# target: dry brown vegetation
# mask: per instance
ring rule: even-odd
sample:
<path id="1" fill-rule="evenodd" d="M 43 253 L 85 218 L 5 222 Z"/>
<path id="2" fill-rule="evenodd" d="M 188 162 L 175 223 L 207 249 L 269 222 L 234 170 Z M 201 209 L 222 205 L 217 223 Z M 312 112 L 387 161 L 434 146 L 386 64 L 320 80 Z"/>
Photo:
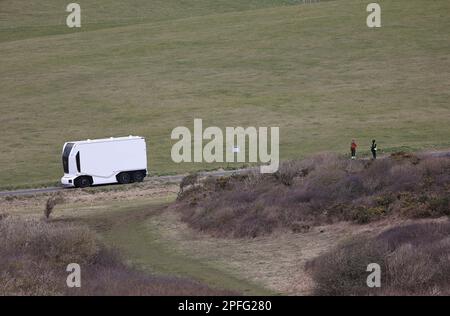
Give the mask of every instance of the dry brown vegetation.
<path id="1" fill-rule="evenodd" d="M 182 213 L 182 219 L 194 228 L 217 236 L 238 237 L 254 237 L 270 233 L 278 229 L 286 229 L 296 232 L 307 231 L 313 226 L 343 221 L 350 221 L 363 224 L 391 216 L 407 218 L 422 218 L 446 216 L 450 215 L 450 157 L 419 157 L 408 154 L 396 154 L 391 157 L 374 161 L 368 160 L 351 160 L 332 154 L 322 154 L 302 161 L 292 161 L 282 164 L 279 171 L 272 175 L 238 175 L 226 178 L 208 179 L 201 185 L 186 190 L 178 197 L 177 208 Z"/>
<path id="2" fill-rule="evenodd" d="M 292 294 L 351 295 L 448 294 L 448 285 L 443 281 L 448 273 L 448 225 L 445 218 L 428 219 L 448 215 L 449 177 L 449 158 L 429 158 L 401 153 L 378 161 L 352 161 L 333 155 L 323 154 L 303 161 L 290 161 L 282 165 L 279 172 L 273 175 L 237 175 L 225 178 L 209 178 L 199 184 L 187 186 L 176 203 L 166 210 L 166 205 L 147 207 L 145 202 L 150 196 L 166 201 L 168 195 L 175 197 L 179 186 L 172 184 L 164 187 L 147 184 L 124 191 L 108 188 L 67 191 L 63 193 L 64 201 L 49 220 L 42 220 L 42 210 L 51 196 L 0 198 L 0 294 L 49 295 L 204 295 L 225 293 L 190 280 L 149 275 L 124 264 L 120 256 L 102 246 L 92 231 L 81 225 L 87 225 L 99 234 L 118 225 L 146 222 L 153 235 L 176 246 L 176 251 L 206 262 L 212 262 L 231 275 L 260 283 L 277 293 Z M 365 284 L 367 263 L 369 259 L 382 265 L 382 289 L 368 289 Z M 70 289 L 66 287 L 67 263 L 78 261 L 82 267 L 82 289 Z M 115 204 L 139 206 L 121 213 L 110 208 Z M 374 216 L 368 205 L 382 206 L 385 211 Z M 226 237 L 259 237 L 245 239 L 211 238 L 211 234 Z M 395 227 L 401 223 L 415 223 L 411 228 Z M 135 246 L 138 253 L 144 251 L 143 245 Z M 150 212 L 156 216 L 147 221 Z M 357 225 L 368 221 L 371 225 Z M 342 207 L 333 212 L 332 207 Z"/>
<path id="3" fill-rule="evenodd" d="M 354 238 L 344 243 L 333 250 L 309 262 L 306 267 L 311 273 L 315 283 L 315 294 L 320 295 L 450 295 L 450 237 L 450 222 L 440 223 L 413 224 L 389 229 L 374 237 Z M 381 288 L 369 288 L 366 284 L 366 279 L 369 273 L 365 270 L 370 263 L 378 263 L 381 268 Z"/>
<path id="4" fill-rule="evenodd" d="M 55 206 L 63 202 L 63 198 L 61 194 L 57 194 L 50 196 L 47 200 L 46 205 L 44 211 L 44 215 L 46 219 L 49 219 L 53 211 Z"/>
<path id="5" fill-rule="evenodd" d="M 85 227 L 61 222 L 43 221 L 12 216 L 2 216 L 0 220 L 0 295 L 218 295 L 230 293 L 211 289 L 204 285 L 193 281 L 178 278 L 147 275 L 122 263 L 119 256 L 101 245 L 93 232 Z M 77 263 L 81 265 L 82 284 L 81 288 L 67 288 L 66 281 L 68 274 L 65 270 L 69 263 Z"/>
<path id="6" fill-rule="evenodd" d="M 310 277 L 311 294 L 324 295 L 450 295 L 450 272 L 450 223 L 444 219 L 450 214 L 450 157 L 419 156 L 405 153 L 396 153 L 384 159 L 376 160 L 351 160 L 332 154 L 324 154 L 301 161 L 292 161 L 284 163 L 275 175 L 236 175 L 228 178 L 208 179 L 201 185 L 186 191 L 179 198 L 175 206 L 184 221 L 193 228 L 216 236 L 229 237 L 255 237 L 279 231 L 291 231 L 295 233 L 305 233 L 327 225 L 345 221 L 350 223 L 363 224 L 377 221 L 381 226 L 369 225 L 375 229 L 354 236 L 339 245 L 334 245 L 314 259 L 309 259 L 305 266 L 299 259 L 298 265 L 304 267 L 294 274 L 299 280 L 307 280 L 306 275 Z M 367 267 L 371 263 L 379 263 L 382 274 L 382 288 L 369 288 L 366 283 Z M 441 218 L 433 222 L 416 221 L 420 218 Z M 405 221 L 414 223 L 406 225 L 397 225 Z"/>
<path id="7" fill-rule="evenodd" d="M 190 186 L 194 186 L 197 184 L 198 180 L 198 173 L 192 173 L 184 177 L 183 178 L 180 183 L 179 186 L 180 189 L 179 190 L 178 196 L 179 196 L 184 193 L 185 188 L 187 188 Z"/>

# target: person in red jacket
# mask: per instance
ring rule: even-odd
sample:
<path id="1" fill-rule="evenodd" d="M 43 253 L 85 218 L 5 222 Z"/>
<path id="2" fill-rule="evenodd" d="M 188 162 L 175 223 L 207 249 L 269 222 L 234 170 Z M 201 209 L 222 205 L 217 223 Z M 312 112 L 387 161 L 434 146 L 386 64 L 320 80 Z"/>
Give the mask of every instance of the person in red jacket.
<path id="1" fill-rule="evenodd" d="M 356 151 L 357 145 L 354 139 L 353 139 L 351 143 L 351 159 L 355 159 L 356 157 Z"/>

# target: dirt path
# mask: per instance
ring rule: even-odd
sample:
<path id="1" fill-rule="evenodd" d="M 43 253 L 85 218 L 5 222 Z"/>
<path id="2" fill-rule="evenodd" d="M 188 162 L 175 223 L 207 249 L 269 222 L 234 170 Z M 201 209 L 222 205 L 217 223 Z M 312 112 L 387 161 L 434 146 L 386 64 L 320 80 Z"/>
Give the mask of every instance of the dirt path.
<path id="1" fill-rule="evenodd" d="M 230 238 L 215 238 L 189 228 L 186 224 L 181 221 L 178 214 L 168 209 L 149 220 L 144 224 L 150 229 L 158 232 L 159 236 L 182 253 L 187 253 L 191 256 L 214 266 L 220 266 L 223 270 L 240 278 L 259 283 L 276 293 L 287 295 L 313 295 L 314 283 L 305 268 L 305 264 L 310 260 L 332 249 L 345 240 L 363 234 L 377 235 L 381 232 L 394 226 L 413 223 L 436 221 L 446 221 L 448 218 L 418 220 L 400 219 L 388 219 L 363 225 L 342 222 L 329 225 L 314 227 L 307 233 L 296 233 L 280 231 L 264 237 L 236 239 Z"/>

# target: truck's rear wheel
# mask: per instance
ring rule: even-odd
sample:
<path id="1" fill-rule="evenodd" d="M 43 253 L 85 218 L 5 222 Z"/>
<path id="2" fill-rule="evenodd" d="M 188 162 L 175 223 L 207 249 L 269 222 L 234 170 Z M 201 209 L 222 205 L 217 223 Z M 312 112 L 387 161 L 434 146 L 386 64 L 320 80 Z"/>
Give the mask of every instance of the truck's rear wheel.
<path id="1" fill-rule="evenodd" d="M 145 174 L 141 171 L 137 171 L 133 173 L 133 181 L 136 182 L 143 182 L 144 178 L 145 178 Z"/>
<path id="2" fill-rule="evenodd" d="M 124 172 L 117 175 L 117 181 L 121 184 L 127 184 L 131 182 L 132 180 L 131 174 L 126 172 Z"/>
<path id="3" fill-rule="evenodd" d="M 75 179 L 74 183 L 75 187 L 80 188 L 84 188 L 88 187 L 92 185 L 92 181 L 91 178 L 83 176 L 84 177 L 79 177 Z"/>

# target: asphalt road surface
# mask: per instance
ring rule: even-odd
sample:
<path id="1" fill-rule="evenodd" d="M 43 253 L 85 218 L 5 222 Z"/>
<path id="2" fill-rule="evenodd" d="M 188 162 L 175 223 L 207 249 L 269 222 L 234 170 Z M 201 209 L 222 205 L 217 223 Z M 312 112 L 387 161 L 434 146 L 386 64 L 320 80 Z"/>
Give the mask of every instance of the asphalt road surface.
<path id="1" fill-rule="evenodd" d="M 72 190 L 76 188 L 67 188 L 60 186 L 56 187 L 51 187 L 31 189 L 25 189 L 5 191 L 0 191 L 0 197 L 9 196 L 15 196 L 30 195 L 46 193 L 51 193 L 66 190 Z M 198 173 L 200 177 L 213 176 L 217 177 L 230 175 L 233 174 L 241 174 L 250 172 L 258 170 L 256 168 L 248 168 L 250 169 L 226 170 L 203 172 Z M 154 176 L 145 178 L 144 182 L 154 181 L 171 182 L 177 182 L 181 181 L 186 174 L 180 175 Z"/>

